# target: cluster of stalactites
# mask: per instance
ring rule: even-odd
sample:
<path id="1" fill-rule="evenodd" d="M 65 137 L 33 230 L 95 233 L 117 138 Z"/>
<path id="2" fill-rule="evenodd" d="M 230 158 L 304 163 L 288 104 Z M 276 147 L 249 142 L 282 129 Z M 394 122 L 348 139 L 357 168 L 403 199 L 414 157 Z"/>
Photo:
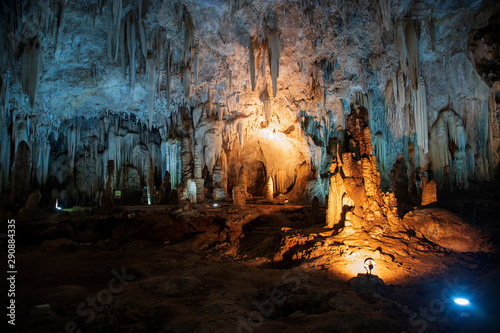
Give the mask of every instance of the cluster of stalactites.
<path id="1" fill-rule="evenodd" d="M 468 179 L 471 171 L 473 173 L 474 158 L 471 147 L 466 145 L 466 139 L 463 120 L 456 112 L 450 109 L 445 109 L 440 112 L 438 118 L 432 126 L 430 133 L 430 152 L 432 164 L 433 176 L 437 183 L 439 188 L 452 184 L 461 187 L 468 188 Z"/>

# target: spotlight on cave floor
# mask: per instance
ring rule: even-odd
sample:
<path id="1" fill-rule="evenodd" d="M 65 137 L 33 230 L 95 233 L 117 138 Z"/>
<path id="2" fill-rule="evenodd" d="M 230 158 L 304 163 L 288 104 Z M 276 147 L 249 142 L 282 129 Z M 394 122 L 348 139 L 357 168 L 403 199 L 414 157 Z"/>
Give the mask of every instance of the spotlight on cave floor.
<path id="1" fill-rule="evenodd" d="M 62 208 L 58 206 L 58 199 L 56 199 L 56 205 L 55 206 L 56 210 L 62 210 Z"/>
<path id="2" fill-rule="evenodd" d="M 470 305 L 470 301 L 468 299 L 464 298 L 455 298 L 454 301 L 455 304 L 462 306 L 466 306 Z"/>

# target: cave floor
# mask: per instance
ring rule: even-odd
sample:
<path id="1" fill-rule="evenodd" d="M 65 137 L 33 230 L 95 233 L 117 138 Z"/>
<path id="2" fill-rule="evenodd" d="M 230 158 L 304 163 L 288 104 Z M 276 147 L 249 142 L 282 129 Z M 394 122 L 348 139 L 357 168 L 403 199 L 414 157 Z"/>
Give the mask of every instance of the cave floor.
<path id="1" fill-rule="evenodd" d="M 16 218 L 20 243 L 17 249 L 17 332 L 90 332 L 430 332 L 496 332 L 499 324 L 500 275 L 498 249 L 488 254 L 452 253 L 413 238 L 399 239 L 384 237 L 374 240 L 337 235 L 335 231 L 323 228 L 324 214 L 319 216 L 319 223 L 310 220 L 310 207 L 258 205 L 237 209 L 227 206 L 216 209 L 206 205 L 198 205 L 188 212 L 173 206 L 125 207 L 107 215 L 88 211 L 74 212 L 41 212 L 26 218 Z M 363 272 L 363 261 L 367 256 L 374 257 L 376 266 L 373 272 L 385 282 L 385 287 L 366 293 L 352 287 L 348 280 Z M 471 299 L 471 306 L 460 308 L 451 301 L 458 293 Z M 489 205 L 490 220 L 484 224 L 490 232 L 497 232 L 494 213 Z"/>

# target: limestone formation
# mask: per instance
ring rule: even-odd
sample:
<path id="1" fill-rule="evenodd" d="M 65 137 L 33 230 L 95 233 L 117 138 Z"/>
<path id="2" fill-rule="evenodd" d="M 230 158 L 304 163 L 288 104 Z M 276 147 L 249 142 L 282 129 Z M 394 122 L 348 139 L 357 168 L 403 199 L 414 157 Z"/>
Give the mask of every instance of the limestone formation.
<path id="1" fill-rule="evenodd" d="M 265 199 L 272 201 L 273 199 L 273 182 L 271 177 L 269 177 L 265 187 L 265 190 L 264 195 Z"/>
<path id="2" fill-rule="evenodd" d="M 383 230 L 393 230 L 400 229 L 397 211 L 397 203 L 393 195 L 383 193 L 380 189 L 380 176 L 376 167 L 376 158 L 372 153 L 372 147 L 370 131 L 367 125 L 368 113 L 365 108 L 359 107 L 346 117 L 346 130 L 348 134 L 345 139 L 348 143 L 348 151 L 333 159 L 330 170 L 330 187 L 326 218 L 328 227 L 344 227 L 344 233 L 350 234 L 363 229 L 367 231 L 371 230 L 376 226 Z"/>
<path id="3" fill-rule="evenodd" d="M 113 160 L 109 160 L 111 161 L 108 161 L 106 170 L 107 174 L 107 178 L 106 187 L 103 193 L 101 200 L 101 210 L 104 212 L 112 210 L 116 207 L 115 206 L 113 199 L 113 192 L 112 194 L 115 174 L 115 163 Z"/>
<path id="4" fill-rule="evenodd" d="M 250 192 L 261 197 L 268 177 L 272 177 L 274 198 L 283 193 L 293 202 L 304 201 L 317 196 L 321 204 L 328 194 L 328 174 L 333 156 L 338 164 L 364 175 L 371 173 L 370 158 L 375 152 L 385 191 L 389 184 L 389 173 L 399 153 L 406 159 L 411 204 L 417 204 L 415 170 L 429 173 L 443 195 L 491 181 L 500 159 L 498 76 L 487 64 L 495 64 L 498 51 L 488 32 L 495 31 L 495 19 L 500 9 L 486 0 L 466 1 L 458 8 L 451 0 L 434 7 L 429 1 L 333 1 L 258 0 L 204 1 L 200 0 L 96 1 L 38 0 L 9 0 L 0 13 L 1 46 L 0 67 L 0 183 L 2 193 L 14 192 L 18 201 L 19 184 L 10 183 L 16 170 L 15 151 L 22 140 L 31 148 L 26 167 L 30 184 L 48 194 L 54 188 L 68 193 L 68 202 L 95 201 L 106 188 L 106 162 L 114 160 L 116 188 L 123 190 L 123 198 L 157 186 L 167 170 L 171 175 L 171 187 L 184 202 L 188 179 L 195 181 L 198 203 L 211 196 L 230 197 L 241 164 L 248 168 Z M 376 197 L 376 175 L 359 186 L 366 187 L 366 197 Z M 346 152 L 363 167 L 353 167 L 344 158 Z M 355 200 L 350 193 L 342 197 L 343 201 Z M 304 176 L 303 167 L 317 177 Z M 143 162 L 151 156 L 150 171 Z M 221 175 L 213 169 L 219 164 Z M 362 206 L 354 206 L 357 215 Z M 347 178 L 358 179 L 355 173 Z"/>
<path id="5" fill-rule="evenodd" d="M 416 210 L 406 214 L 402 222 L 406 228 L 410 229 L 434 243 L 444 248 L 459 252 L 488 252 L 491 248 L 489 241 L 489 236 L 478 228 L 468 224 L 454 214 L 444 209 L 429 208 Z"/>
<path id="6" fill-rule="evenodd" d="M 435 202 L 437 202 L 437 183 L 433 180 L 429 181 L 431 182 L 426 182 L 424 186 L 423 185 L 422 198 L 422 206 L 425 206 Z"/>
<path id="7" fill-rule="evenodd" d="M 233 204 L 238 207 L 242 207 L 245 206 L 246 197 L 247 193 L 247 183 L 245 171 L 244 166 L 242 166 L 239 171 L 238 176 L 238 180 L 236 186 L 233 187 Z"/>

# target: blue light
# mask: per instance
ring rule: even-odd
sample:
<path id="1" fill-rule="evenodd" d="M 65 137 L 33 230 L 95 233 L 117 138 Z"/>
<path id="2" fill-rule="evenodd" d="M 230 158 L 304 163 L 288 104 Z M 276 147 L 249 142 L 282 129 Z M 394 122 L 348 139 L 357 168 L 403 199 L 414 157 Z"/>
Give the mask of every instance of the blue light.
<path id="1" fill-rule="evenodd" d="M 470 305 L 470 303 L 468 299 L 462 298 L 455 298 L 454 301 L 457 305 L 465 306 Z"/>

